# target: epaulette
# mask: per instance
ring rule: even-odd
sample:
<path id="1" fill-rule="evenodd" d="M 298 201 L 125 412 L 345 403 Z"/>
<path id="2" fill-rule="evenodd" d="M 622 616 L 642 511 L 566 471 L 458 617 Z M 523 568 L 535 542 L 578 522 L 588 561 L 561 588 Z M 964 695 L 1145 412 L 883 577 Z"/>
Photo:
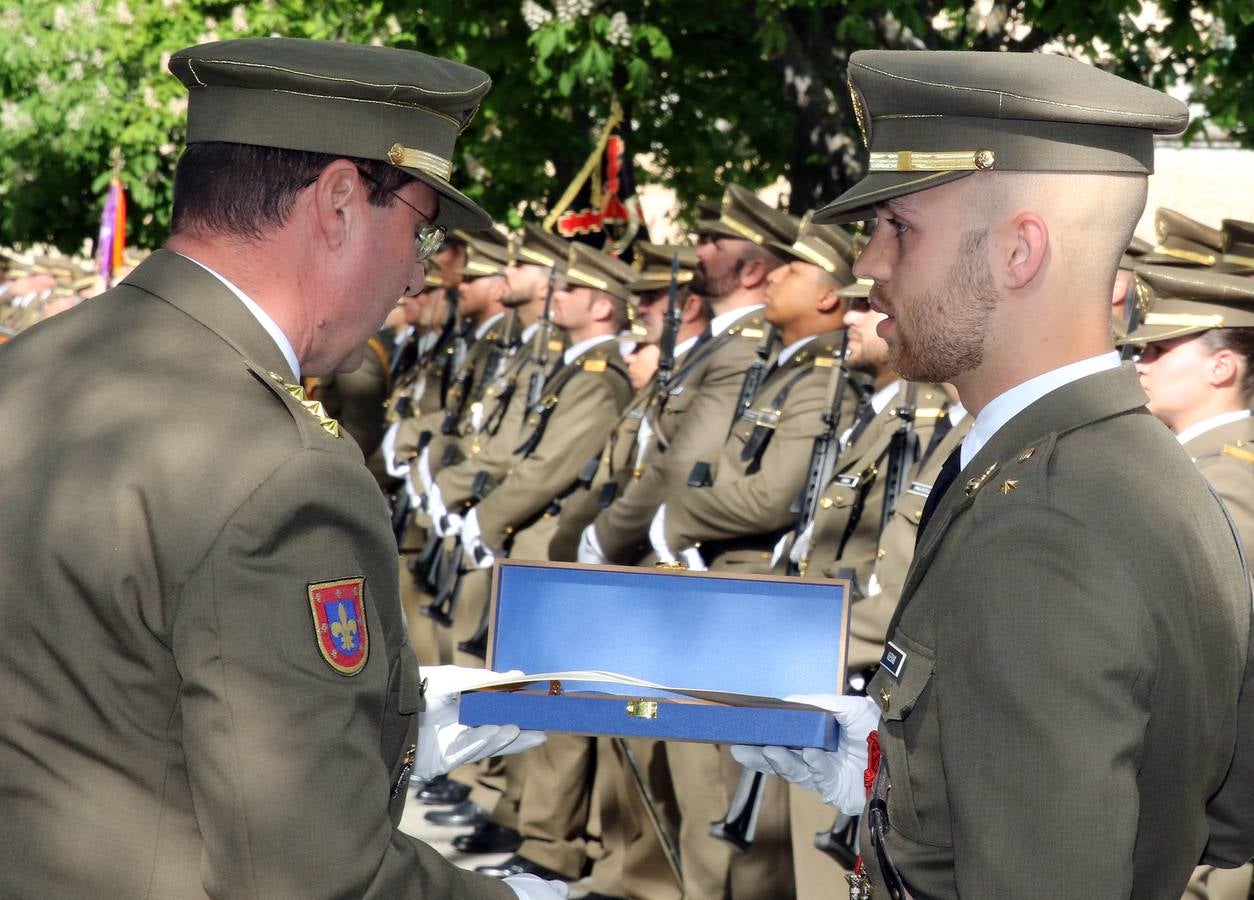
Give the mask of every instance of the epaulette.
<path id="1" fill-rule="evenodd" d="M 765 334 L 765 320 L 760 313 L 754 313 L 739 321 L 729 328 L 727 333 L 738 336 L 751 341 L 761 341 Z"/>
<path id="2" fill-rule="evenodd" d="M 250 370 L 279 397 L 286 403 L 298 425 L 307 415 L 328 435 L 340 439 L 343 435 L 341 427 L 335 419 L 327 415 L 321 402 L 308 399 L 304 387 L 286 382 L 278 373 L 272 371 L 266 372 L 263 378 L 261 371 L 250 365 Z"/>
<path id="3" fill-rule="evenodd" d="M 820 344 L 816 341 L 801 348 L 792 358 L 790 362 L 795 368 L 807 364 L 817 368 L 831 368 L 837 363 L 839 354 L 839 347 L 831 343 Z"/>
<path id="4" fill-rule="evenodd" d="M 1244 441 L 1239 441 L 1235 444 L 1225 444 L 1222 451 L 1224 455 L 1230 456 L 1247 463 L 1254 463 L 1254 453 L 1247 449 Z"/>

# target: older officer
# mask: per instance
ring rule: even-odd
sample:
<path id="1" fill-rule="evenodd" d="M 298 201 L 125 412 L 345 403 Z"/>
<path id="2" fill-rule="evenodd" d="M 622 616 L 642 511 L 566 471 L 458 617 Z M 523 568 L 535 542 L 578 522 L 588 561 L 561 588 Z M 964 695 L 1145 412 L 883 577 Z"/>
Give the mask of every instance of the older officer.
<path id="1" fill-rule="evenodd" d="M 1247 786 L 1225 784 L 1238 740 L 1238 704 L 1250 635 L 1250 589 L 1234 527 L 1177 441 L 1146 412 L 1144 392 L 1110 347 L 1110 284 L 1143 206 L 1155 134 L 1182 130 L 1188 114 L 1179 102 L 1066 58 L 1035 55 L 872 51 L 851 57 L 851 91 L 871 149 L 870 174 L 824 211 L 829 218 L 879 217 L 876 229 L 854 272 L 876 281 L 871 304 L 890 317 L 879 328 L 903 377 L 952 382 L 976 421 L 930 495 L 919 542 L 869 695 L 883 712 L 878 731 L 879 764 L 861 832 L 867 868 L 851 880 L 851 896 L 1005 897 L 1177 898 L 1209 842 L 1208 797 L 1240 795 Z M 854 728 L 845 729 L 850 750 L 823 758 L 837 778 L 809 777 L 845 804 L 862 791 Z M 848 723 L 858 698 L 834 698 Z M 766 750 L 786 763 L 806 756 Z"/>
<path id="2" fill-rule="evenodd" d="M 298 386 L 300 377 L 351 368 L 397 298 L 414 286 L 446 226 L 483 227 L 487 216 L 448 183 L 454 142 L 489 85 L 482 72 L 411 51 L 265 38 L 210 44 L 175 53 L 169 67 L 190 88 L 189 145 L 177 168 L 172 238 L 117 288 L 14 341 L 0 364 L 3 452 L 0 456 L 0 606 L 11 637 L 0 650 L 7 679 L 0 705 L 0 840 L 11 861 L 0 872 L 2 896 L 183 897 L 563 897 L 565 892 L 537 880 L 506 886 L 461 871 L 397 829 L 411 768 L 434 771 L 440 748 L 416 727 L 425 698 L 398 604 L 395 549 L 381 496 L 355 445 Z M 424 720 L 450 711 L 447 698 L 426 691 Z M 58 379 L 48 381 L 49 359 L 58 360 Z"/>

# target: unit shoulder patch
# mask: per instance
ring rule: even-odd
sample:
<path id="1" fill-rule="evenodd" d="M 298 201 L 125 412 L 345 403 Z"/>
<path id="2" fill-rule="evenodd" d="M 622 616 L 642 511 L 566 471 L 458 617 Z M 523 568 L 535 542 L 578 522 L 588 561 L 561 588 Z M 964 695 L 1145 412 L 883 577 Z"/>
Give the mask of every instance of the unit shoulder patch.
<path id="1" fill-rule="evenodd" d="M 333 670 L 345 676 L 351 676 L 360 672 L 367 662 L 369 646 L 364 597 L 364 577 L 352 577 L 332 581 L 309 584 L 307 590 L 317 645 L 322 657 Z"/>

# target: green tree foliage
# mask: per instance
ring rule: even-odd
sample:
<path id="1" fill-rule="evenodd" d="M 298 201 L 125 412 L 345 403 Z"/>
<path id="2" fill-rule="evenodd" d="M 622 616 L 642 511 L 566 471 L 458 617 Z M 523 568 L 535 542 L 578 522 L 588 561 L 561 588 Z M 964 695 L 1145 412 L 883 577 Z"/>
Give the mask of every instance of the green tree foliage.
<path id="1" fill-rule="evenodd" d="M 587 153 L 616 96 L 632 125 L 629 149 L 650 167 L 638 177 L 672 185 L 683 203 L 718 196 L 729 179 L 756 187 L 783 176 L 791 183 L 790 207 L 797 213 L 835 195 L 860 174 L 859 144 L 844 88 L 847 57 L 861 47 L 1067 51 L 1157 87 L 1187 84 L 1212 125 L 1250 146 L 1254 104 L 1254 9 L 1247 0 L 1214 0 L 1203 7 L 1167 0 L 1152 8 L 1134 0 L 583 0 L 258 0 L 236 3 L 174 0 L 20 0 L 0 11 L 0 244 L 46 241 L 74 250 L 95 232 L 114 147 L 121 148 L 133 243 L 155 247 L 166 235 L 172 173 L 184 132 L 186 92 L 164 69 L 169 53 L 198 41 L 272 35 L 370 42 L 424 50 L 487 69 L 496 83 L 476 121 L 463 137 L 456 177 L 500 221 L 539 216 L 559 196 Z M 1189 133 L 1202 135 L 1200 118 Z"/>

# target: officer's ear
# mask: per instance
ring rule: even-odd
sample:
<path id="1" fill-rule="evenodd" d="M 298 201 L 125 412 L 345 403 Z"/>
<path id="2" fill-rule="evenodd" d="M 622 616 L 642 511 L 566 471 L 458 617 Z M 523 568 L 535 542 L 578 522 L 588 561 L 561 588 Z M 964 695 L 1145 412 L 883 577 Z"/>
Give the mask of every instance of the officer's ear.
<path id="1" fill-rule="evenodd" d="M 308 190 L 309 201 L 308 210 L 315 230 L 329 250 L 337 250 L 344 244 L 357 222 L 355 216 L 355 204 L 361 199 L 363 190 L 356 167 L 346 159 L 338 159 L 324 167 Z"/>
<path id="2" fill-rule="evenodd" d="M 1239 384 L 1242 377 L 1241 366 L 1237 355 L 1232 350 L 1224 348 L 1214 352 L 1207 360 L 1205 364 L 1204 375 L 1209 386 L 1213 388 L 1227 388 Z"/>
<path id="3" fill-rule="evenodd" d="M 705 313 L 704 308 L 704 301 L 698 296 L 689 291 L 684 298 L 681 309 L 681 321 L 685 323 L 692 323 L 703 317 Z"/>
<path id="4" fill-rule="evenodd" d="M 1042 217 L 1030 211 L 1018 214 L 1000 228 L 1006 240 L 1000 241 L 990 240 L 994 279 L 1010 290 L 1020 290 L 1031 285 L 1041 271 L 1049 251 L 1049 229 Z"/>
<path id="5" fill-rule="evenodd" d="M 843 298 L 838 295 L 839 287 L 833 284 L 818 298 L 817 311 L 824 315 L 840 316 L 843 320 L 845 311 Z"/>

